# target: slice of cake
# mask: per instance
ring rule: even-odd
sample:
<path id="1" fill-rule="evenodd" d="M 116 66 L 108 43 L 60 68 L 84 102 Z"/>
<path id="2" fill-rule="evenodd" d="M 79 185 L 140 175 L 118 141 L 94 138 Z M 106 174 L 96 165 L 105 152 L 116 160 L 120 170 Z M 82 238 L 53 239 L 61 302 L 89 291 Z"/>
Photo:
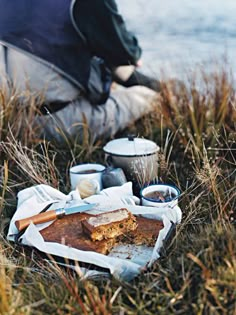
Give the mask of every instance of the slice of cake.
<path id="1" fill-rule="evenodd" d="M 81 221 L 84 233 L 90 237 L 94 241 L 99 241 L 105 239 L 115 238 L 120 235 L 133 231 L 137 228 L 137 224 L 136 219 L 132 213 L 125 208 L 121 208 L 113 211 L 102 213 L 100 214 Z"/>

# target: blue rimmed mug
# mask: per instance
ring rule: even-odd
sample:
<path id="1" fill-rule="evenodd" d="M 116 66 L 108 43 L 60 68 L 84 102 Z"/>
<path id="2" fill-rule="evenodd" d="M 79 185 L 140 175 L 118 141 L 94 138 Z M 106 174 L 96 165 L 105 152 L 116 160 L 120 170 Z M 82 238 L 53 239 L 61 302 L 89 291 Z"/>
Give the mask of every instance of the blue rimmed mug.
<path id="1" fill-rule="evenodd" d="M 172 208 L 178 205 L 178 199 L 180 195 L 180 189 L 172 185 L 166 184 L 152 184 L 142 189 L 140 193 L 141 201 L 142 205 L 147 206 L 159 207 L 161 208 L 170 207 Z"/>

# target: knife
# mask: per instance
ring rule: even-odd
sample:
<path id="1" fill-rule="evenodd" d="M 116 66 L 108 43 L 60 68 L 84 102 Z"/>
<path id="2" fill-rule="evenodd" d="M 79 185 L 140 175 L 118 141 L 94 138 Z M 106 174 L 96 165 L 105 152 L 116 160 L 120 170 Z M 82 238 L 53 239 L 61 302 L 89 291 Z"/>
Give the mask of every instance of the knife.
<path id="1" fill-rule="evenodd" d="M 60 218 L 64 216 L 64 215 L 68 215 L 78 213 L 89 210 L 96 206 L 98 204 L 95 203 L 91 204 L 84 204 L 66 208 L 59 208 L 55 210 L 50 210 L 43 213 L 40 213 L 36 215 L 23 219 L 18 220 L 14 221 L 17 228 L 19 232 L 20 231 L 27 227 L 31 222 L 35 224 L 45 223 L 46 222 L 54 220 L 57 218 Z"/>

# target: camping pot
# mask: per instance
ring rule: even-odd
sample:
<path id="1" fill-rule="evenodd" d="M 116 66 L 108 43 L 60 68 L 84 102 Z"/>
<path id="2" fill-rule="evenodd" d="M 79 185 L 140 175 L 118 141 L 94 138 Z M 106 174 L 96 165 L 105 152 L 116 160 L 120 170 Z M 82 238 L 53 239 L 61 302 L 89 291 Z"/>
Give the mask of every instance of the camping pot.
<path id="1" fill-rule="evenodd" d="M 158 162 L 158 156 L 159 148 L 155 142 L 143 138 L 139 138 L 134 136 L 129 136 L 126 138 L 122 138 L 113 140 L 107 143 L 103 148 L 105 155 L 105 161 L 109 166 L 118 167 L 122 168 L 126 176 L 127 180 L 136 182 L 141 186 L 154 181 L 157 180 Z"/>

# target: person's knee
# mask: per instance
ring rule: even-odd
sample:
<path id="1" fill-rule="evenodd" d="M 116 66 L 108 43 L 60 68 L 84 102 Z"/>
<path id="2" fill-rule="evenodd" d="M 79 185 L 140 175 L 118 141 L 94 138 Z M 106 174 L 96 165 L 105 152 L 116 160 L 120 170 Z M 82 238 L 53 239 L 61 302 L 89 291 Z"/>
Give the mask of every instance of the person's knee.
<path id="1" fill-rule="evenodd" d="M 145 86 L 141 86 L 137 85 L 138 86 L 134 86 L 127 88 L 126 89 L 126 93 L 132 95 L 130 96 L 135 98 L 136 96 L 139 97 L 143 98 L 145 102 L 147 102 L 157 97 L 158 93 L 151 89 Z"/>

